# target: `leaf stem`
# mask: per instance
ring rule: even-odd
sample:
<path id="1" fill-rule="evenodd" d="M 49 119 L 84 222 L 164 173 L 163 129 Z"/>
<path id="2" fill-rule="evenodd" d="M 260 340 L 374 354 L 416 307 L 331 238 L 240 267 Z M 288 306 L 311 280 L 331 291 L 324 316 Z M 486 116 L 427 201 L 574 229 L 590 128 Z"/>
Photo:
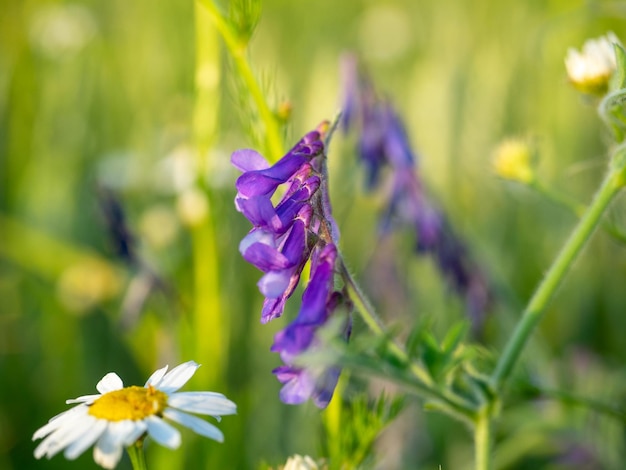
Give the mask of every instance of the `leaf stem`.
<path id="1" fill-rule="evenodd" d="M 601 185 L 592 202 L 582 217 L 545 276 L 535 291 L 502 354 L 499 359 L 490 381 L 494 390 L 498 390 L 510 374 L 518 360 L 531 334 L 541 319 L 542 315 L 571 266 L 598 224 L 602 215 L 623 184 L 623 177 L 620 169 L 612 169 Z"/>

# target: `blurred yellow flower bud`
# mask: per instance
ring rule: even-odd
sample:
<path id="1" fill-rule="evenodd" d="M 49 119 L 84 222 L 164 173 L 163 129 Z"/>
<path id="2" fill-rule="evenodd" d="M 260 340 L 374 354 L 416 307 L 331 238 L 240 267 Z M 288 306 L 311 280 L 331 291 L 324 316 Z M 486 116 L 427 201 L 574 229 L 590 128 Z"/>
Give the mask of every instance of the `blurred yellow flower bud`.
<path id="1" fill-rule="evenodd" d="M 568 51 L 565 60 L 565 64 L 570 82 L 581 92 L 589 94 L 601 95 L 607 92 L 610 79 L 617 67 L 613 43 L 620 43 L 619 39 L 611 32 L 599 38 L 587 40 L 584 44 L 581 52 L 571 47 Z"/>
<path id="2" fill-rule="evenodd" d="M 528 142 L 522 139 L 507 139 L 500 144 L 494 152 L 493 165 L 494 172 L 502 178 L 527 184 L 531 183 L 534 179 L 533 160 L 533 152 Z"/>
<path id="3" fill-rule="evenodd" d="M 279 120 L 283 122 L 287 122 L 290 118 L 292 114 L 293 106 L 291 102 L 287 100 L 280 102 L 276 110 L 276 114 Z"/>

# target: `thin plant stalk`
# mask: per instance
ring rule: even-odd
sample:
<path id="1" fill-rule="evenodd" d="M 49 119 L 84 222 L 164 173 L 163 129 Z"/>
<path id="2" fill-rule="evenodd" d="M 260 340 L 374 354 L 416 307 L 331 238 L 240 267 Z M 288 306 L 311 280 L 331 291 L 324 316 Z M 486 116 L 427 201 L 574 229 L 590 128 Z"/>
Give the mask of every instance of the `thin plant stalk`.
<path id="1" fill-rule="evenodd" d="M 475 421 L 474 428 L 475 461 L 475 470 L 491 470 L 491 438 L 491 428 L 492 430 L 491 418 L 487 408 L 478 413 Z"/>
<path id="2" fill-rule="evenodd" d="M 517 362 L 530 336 L 541 319 L 542 315 L 576 258 L 599 223 L 602 216 L 610 203 L 623 185 L 622 169 L 612 169 L 601 185 L 595 197 L 548 271 L 531 298 L 522 316 L 498 361 L 490 380 L 493 389 L 498 390 L 508 378 Z"/>
<path id="3" fill-rule="evenodd" d="M 206 9 L 196 2 L 195 13 L 196 41 L 196 91 L 194 107 L 194 142 L 197 158 L 197 176 L 196 189 L 207 201 L 207 212 L 190 226 L 193 248 L 194 301 L 192 343 L 194 357 L 209 358 L 213 365 L 208 372 L 207 384 L 215 385 L 220 379 L 225 362 L 224 353 L 228 339 L 226 320 L 225 316 L 220 314 L 222 305 L 219 278 L 219 260 L 217 244 L 215 216 L 211 201 L 210 183 L 204 180 L 212 163 L 209 159 L 211 149 L 214 143 L 217 132 L 218 117 L 220 60 L 219 53 L 219 38 L 212 26 L 212 20 Z"/>
<path id="4" fill-rule="evenodd" d="M 143 440 L 138 440 L 136 443 L 128 447 L 127 448 L 127 452 L 130 458 L 133 470 L 147 470 L 145 455 L 143 445 Z"/>
<path id="5" fill-rule="evenodd" d="M 233 60 L 239 75 L 245 84 L 259 112 L 260 117 L 265 127 L 266 146 L 269 153 L 268 158 L 272 161 L 278 160 L 284 153 L 282 138 L 278 121 L 276 115 L 270 108 L 265 98 L 265 96 L 258 82 L 246 57 L 247 43 L 239 40 L 236 33 L 231 26 L 222 15 L 212 0 L 199 0 L 200 4 L 204 6 L 209 14 L 215 26 L 223 38 L 226 46 Z"/>
<path id="6" fill-rule="evenodd" d="M 389 350 L 401 361 L 407 364 L 412 374 L 417 380 L 411 381 L 412 386 L 420 391 L 424 398 L 435 400 L 443 404 L 446 410 L 465 421 L 474 420 L 475 411 L 473 405 L 458 397 L 438 388 L 426 370 L 410 359 L 405 351 L 395 341 L 391 340 L 388 343 Z M 348 290 L 350 297 L 363 320 L 374 334 L 381 336 L 387 335 L 384 325 L 372 306 L 342 261 L 340 265 L 340 272 Z"/>

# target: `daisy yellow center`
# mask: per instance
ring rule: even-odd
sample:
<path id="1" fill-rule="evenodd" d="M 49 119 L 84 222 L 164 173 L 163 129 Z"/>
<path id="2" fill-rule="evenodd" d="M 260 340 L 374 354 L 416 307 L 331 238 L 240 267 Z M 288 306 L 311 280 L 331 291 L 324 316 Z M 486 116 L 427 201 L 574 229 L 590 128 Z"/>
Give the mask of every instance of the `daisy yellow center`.
<path id="1" fill-rule="evenodd" d="M 90 407 L 88 413 L 96 418 L 103 419 L 110 421 L 135 420 L 141 420 L 152 415 L 161 415 L 167 404 L 167 394 L 156 389 L 152 385 L 146 388 L 137 386 L 132 386 L 110 392 L 104 394 L 94 401 Z"/>

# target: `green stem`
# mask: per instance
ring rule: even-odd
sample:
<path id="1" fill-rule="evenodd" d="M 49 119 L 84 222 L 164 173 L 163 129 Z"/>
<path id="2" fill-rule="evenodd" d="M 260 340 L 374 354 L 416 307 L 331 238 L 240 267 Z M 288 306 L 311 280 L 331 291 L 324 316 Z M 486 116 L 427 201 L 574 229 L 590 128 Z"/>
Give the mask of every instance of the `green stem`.
<path id="1" fill-rule="evenodd" d="M 553 202 L 566 208 L 572 212 L 576 217 L 580 217 L 585 211 L 585 206 L 572 200 L 565 195 L 545 186 L 540 180 L 535 180 L 528 185 Z M 606 221 L 601 224 L 602 229 L 619 243 L 626 244 L 626 234 L 613 224 L 607 221 Z"/>
<path id="2" fill-rule="evenodd" d="M 398 376 L 391 377 L 402 382 L 406 382 L 418 390 L 426 397 L 440 403 L 444 409 L 461 419 L 468 420 L 474 420 L 475 408 L 473 404 L 453 394 L 447 390 L 440 390 L 425 369 L 410 359 L 404 349 L 394 341 L 390 339 L 388 346 L 391 353 L 403 364 L 407 364 L 415 379 L 407 381 L 406 377 Z M 374 334 L 381 336 L 387 336 L 386 330 L 380 318 L 375 311 L 373 307 L 356 282 L 342 260 L 340 264 L 340 273 L 346 285 L 350 297 L 363 320 Z"/>
<path id="3" fill-rule="evenodd" d="M 206 8 L 217 29 L 223 38 L 227 48 L 241 77 L 258 109 L 260 117 L 265 126 L 266 146 L 269 153 L 268 158 L 273 161 L 278 160 L 284 153 L 282 138 L 278 121 L 275 115 L 269 107 L 265 99 L 265 96 L 246 58 L 246 43 L 239 40 L 236 33 L 218 10 L 212 0 L 199 0 L 201 4 Z"/>
<path id="4" fill-rule="evenodd" d="M 130 458 L 133 470 L 147 470 L 145 455 L 143 448 L 143 440 L 140 439 L 134 444 L 126 448 Z"/>
<path id="5" fill-rule="evenodd" d="M 205 372 L 206 384 L 214 385 L 220 381 L 226 361 L 224 352 L 228 343 L 228 316 L 219 314 L 222 310 L 222 300 L 220 286 L 219 250 L 217 246 L 216 223 L 217 217 L 212 203 L 214 199 L 211 183 L 205 180 L 205 175 L 214 163 L 209 160 L 210 150 L 214 145 L 218 130 L 219 104 L 219 84 L 220 70 L 219 49 L 220 39 L 212 24 L 212 18 L 206 10 L 197 1 L 195 5 L 196 37 L 196 92 L 194 108 L 194 140 L 198 160 L 197 191 L 207 202 L 207 212 L 189 224 L 193 248 L 194 307 L 192 314 L 192 322 L 191 341 L 185 342 L 185 347 L 191 348 L 187 352 L 198 358 L 206 358 L 214 365 Z"/>
<path id="6" fill-rule="evenodd" d="M 611 170 L 603 182 L 590 205 L 558 255 L 548 272 L 535 291 L 502 354 L 491 377 L 491 385 L 496 391 L 508 377 L 518 360 L 528 340 L 541 318 L 543 313 L 572 264 L 590 236 L 599 223 L 601 217 L 611 201 L 623 185 L 623 178 L 620 170 Z"/>
<path id="7" fill-rule="evenodd" d="M 547 389 L 531 385 L 527 385 L 529 390 L 541 397 L 548 397 L 559 401 L 564 404 L 588 409 L 596 413 L 602 414 L 626 423 L 626 410 L 614 405 L 590 398 L 575 395 L 566 391 L 559 390 Z"/>
<path id="8" fill-rule="evenodd" d="M 342 277 L 346 284 L 351 298 L 364 321 L 372 332 L 380 336 L 386 335 L 384 325 L 371 304 L 351 275 L 342 261 L 340 268 Z M 433 381 L 427 372 L 416 364 L 412 364 L 412 371 L 425 385 L 433 385 Z M 390 351 L 398 358 L 404 362 L 410 362 L 406 353 L 396 342 L 392 341 L 389 344 Z"/>
<path id="9" fill-rule="evenodd" d="M 491 418 L 487 407 L 486 407 L 478 413 L 475 423 L 474 430 L 475 458 L 475 470 L 490 470 L 491 466 Z"/>
<path id="10" fill-rule="evenodd" d="M 557 204 L 565 207 L 568 209 L 578 217 L 582 216 L 585 210 L 585 206 L 574 201 L 569 197 L 554 190 L 545 185 L 539 180 L 535 179 L 528 185 L 533 189 L 552 201 Z"/>

